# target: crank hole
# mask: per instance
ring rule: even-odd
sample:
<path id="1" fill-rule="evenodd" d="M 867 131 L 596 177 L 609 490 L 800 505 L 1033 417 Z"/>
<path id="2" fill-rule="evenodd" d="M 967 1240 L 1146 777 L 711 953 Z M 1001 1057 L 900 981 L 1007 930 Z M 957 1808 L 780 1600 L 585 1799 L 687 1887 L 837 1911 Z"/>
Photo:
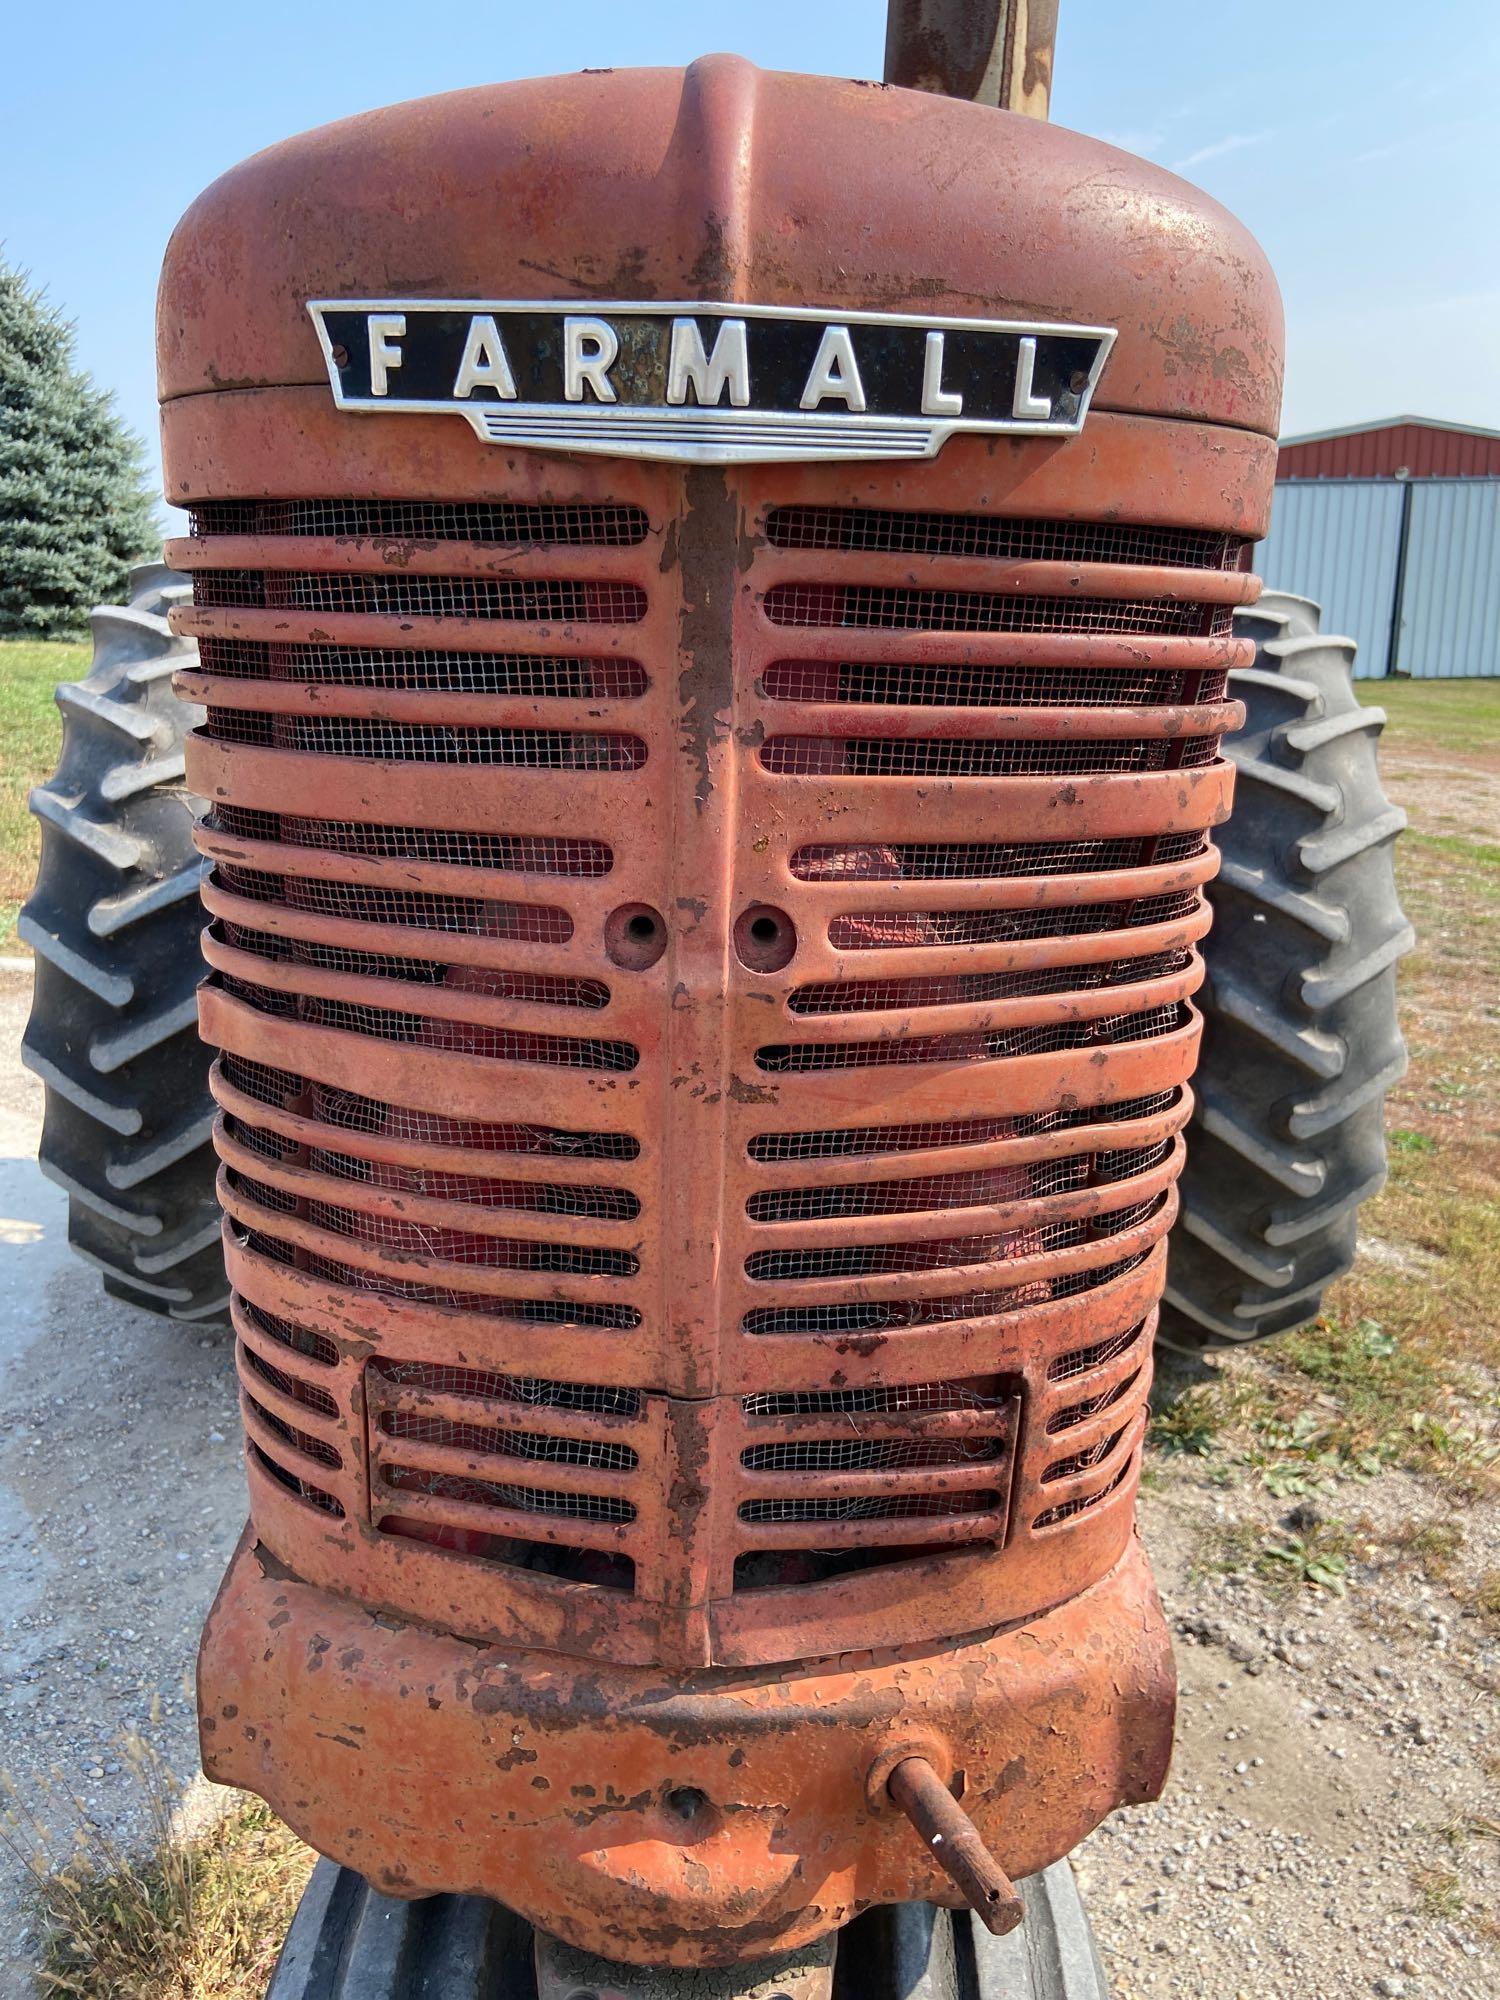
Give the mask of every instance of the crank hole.
<path id="1" fill-rule="evenodd" d="M 742 912 L 734 925 L 734 940 L 736 952 L 742 964 L 752 971 L 767 973 L 779 970 L 789 963 L 797 948 L 796 927 L 787 913 L 772 906 L 755 905 Z"/>
<path id="2" fill-rule="evenodd" d="M 667 928 L 661 913 L 648 905 L 628 904 L 616 909 L 606 919 L 604 937 L 606 952 L 613 963 L 627 969 L 644 969 L 654 964 L 666 950 Z"/>

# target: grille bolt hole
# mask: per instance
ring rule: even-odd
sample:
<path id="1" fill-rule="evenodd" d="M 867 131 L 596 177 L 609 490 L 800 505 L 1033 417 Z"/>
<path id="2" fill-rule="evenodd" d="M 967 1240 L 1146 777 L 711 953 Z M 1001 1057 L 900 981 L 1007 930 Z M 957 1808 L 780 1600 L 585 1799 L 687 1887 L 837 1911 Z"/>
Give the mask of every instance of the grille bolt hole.
<path id="1" fill-rule="evenodd" d="M 692 1787 L 679 1787 L 667 1792 L 663 1801 L 665 1808 L 676 1817 L 686 1822 L 694 1821 L 708 1805 L 707 1796 L 699 1789 Z"/>
<path id="2" fill-rule="evenodd" d="M 795 926 L 785 912 L 769 906 L 757 905 L 743 911 L 735 923 L 734 938 L 736 952 L 742 963 L 750 970 L 765 973 L 777 971 L 786 966 L 795 953 L 797 942 Z"/>
<path id="3" fill-rule="evenodd" d="M 613 963 L 626 969 L 644 969 L 654 964 L 663 954 L 667 941 L 667 927 L 660 913 L 644 903 L 621 906 L 610 914 L 605 923 L 605 949 Z"/>

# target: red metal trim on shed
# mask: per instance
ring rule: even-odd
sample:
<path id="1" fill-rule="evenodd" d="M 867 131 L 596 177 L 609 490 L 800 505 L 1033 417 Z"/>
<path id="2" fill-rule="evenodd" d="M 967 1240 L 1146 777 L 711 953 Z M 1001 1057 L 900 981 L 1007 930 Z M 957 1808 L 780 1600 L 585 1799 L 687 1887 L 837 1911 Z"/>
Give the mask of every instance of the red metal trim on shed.
<path id="1" fill-rule="evenodd" d="M 1398 422 L 1284 444 L 1278 455 L 1277 479 L 1343 479 L 1392 477 L 1402 469 L 1412 478 L 1500 476 L 1500 435 L 1428 423 Z"/>

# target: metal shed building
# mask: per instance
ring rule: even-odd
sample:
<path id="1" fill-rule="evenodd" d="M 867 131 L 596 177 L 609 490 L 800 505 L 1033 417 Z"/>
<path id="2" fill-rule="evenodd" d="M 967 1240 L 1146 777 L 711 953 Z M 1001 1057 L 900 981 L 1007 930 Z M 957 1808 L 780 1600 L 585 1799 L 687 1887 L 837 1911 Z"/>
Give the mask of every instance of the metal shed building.
<path id="1" fill-rule="evenodd" d="M 1270 534 L 1257 565 L 1271 586 L 1316 598 L 1324 607 L 1324 629 L 1351 635 L 1360 645 L 1355 674 L 1363 679 L 1395 673 L 1419 678 L 1500 675 L 1500 432 L 1403 416 L 1372 424 L 1283 440 Z"/>

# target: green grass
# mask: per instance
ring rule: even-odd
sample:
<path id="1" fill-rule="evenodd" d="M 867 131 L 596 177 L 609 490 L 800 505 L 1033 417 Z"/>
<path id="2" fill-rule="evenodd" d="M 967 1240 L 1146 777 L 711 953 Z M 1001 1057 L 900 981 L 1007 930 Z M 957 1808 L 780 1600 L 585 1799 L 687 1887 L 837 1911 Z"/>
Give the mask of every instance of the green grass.
<path id="1" fill-rule="evenodd" d="M 1500 749 L 1500 677 L 1464 679 L 1408 680 L 1393 678 L 1355 682 L 1355 690 L 1363 705 L 1385 708 L 1389 719 L 1386 741 L 1391 748 L 1401 751 L 1430 747 L 1462 752 Z"/>
<path id="2" fill-rule="evenodd" d="M 1472 841 L 1461 836 L 1432 834 L 1409 829 L 1404 838 L 1416 846 L 1426 848 L 1464 864 L 1470 872 L 1469 883 L 1472 893 L 1488 898 L 1500 892 L 1500 845 Z"/>
<path id="3" fill-rule="evenodd" d="M 56 765 L 61 737 L 60 719 L 52 696 L 58 682 L 82 677 L 88 670 L 90 651 L 88 645 L 34 642 L 0 642 L 0 951 L 15 950 L 15 921 L 18 909 L 31 890 L 39 851 L 38 830 L 26 806 L 31 787 L 49 775 Z"/>
<path id="4" fill-rule="evenodd" d="M 1500 681 L 1359 683 L 1361 700 L 1387 706 L 1392 719 L 1384 740 L 1394 793 L 1414 819 L 1395 851 L 1401 901 L 1417 925 L 1418 948 L 1400 967 L 1399 992 L 1412 1066 L 1390 1095 L 1390 1180 L 1360 1215 L 1366 1254 L 1329 1295 L 1322 1316 L 1301 1330 L 1214 1363 L 1214 1377 L 1180 1386 L 1163 1370 L 1150 1437 L 1157 1464 L 1165 1468 L 1172 1453 L 1192 1457 L 1200 1484 L 1238 1469 L 1254 1471 L 1272 1498 L 1345 1495 L 1397 1465 L 1425 1478 L 1454 1505 L 1500 1491 L 1500 1007 L 1500 848 L 1483 824 L 1472 835 L 1440 833 L 1446 770 L 1481 795 L 1500 761 Z M 1500 1602 L 1499 1573 L 1481 1585 L 1480 1609 Z M 1426 751 L 1439 768 L 1413 779 L 1410 762 Z M 1276 1565 L 1292 1573 L 1300 1560 L 1294 1549 Z"/>

